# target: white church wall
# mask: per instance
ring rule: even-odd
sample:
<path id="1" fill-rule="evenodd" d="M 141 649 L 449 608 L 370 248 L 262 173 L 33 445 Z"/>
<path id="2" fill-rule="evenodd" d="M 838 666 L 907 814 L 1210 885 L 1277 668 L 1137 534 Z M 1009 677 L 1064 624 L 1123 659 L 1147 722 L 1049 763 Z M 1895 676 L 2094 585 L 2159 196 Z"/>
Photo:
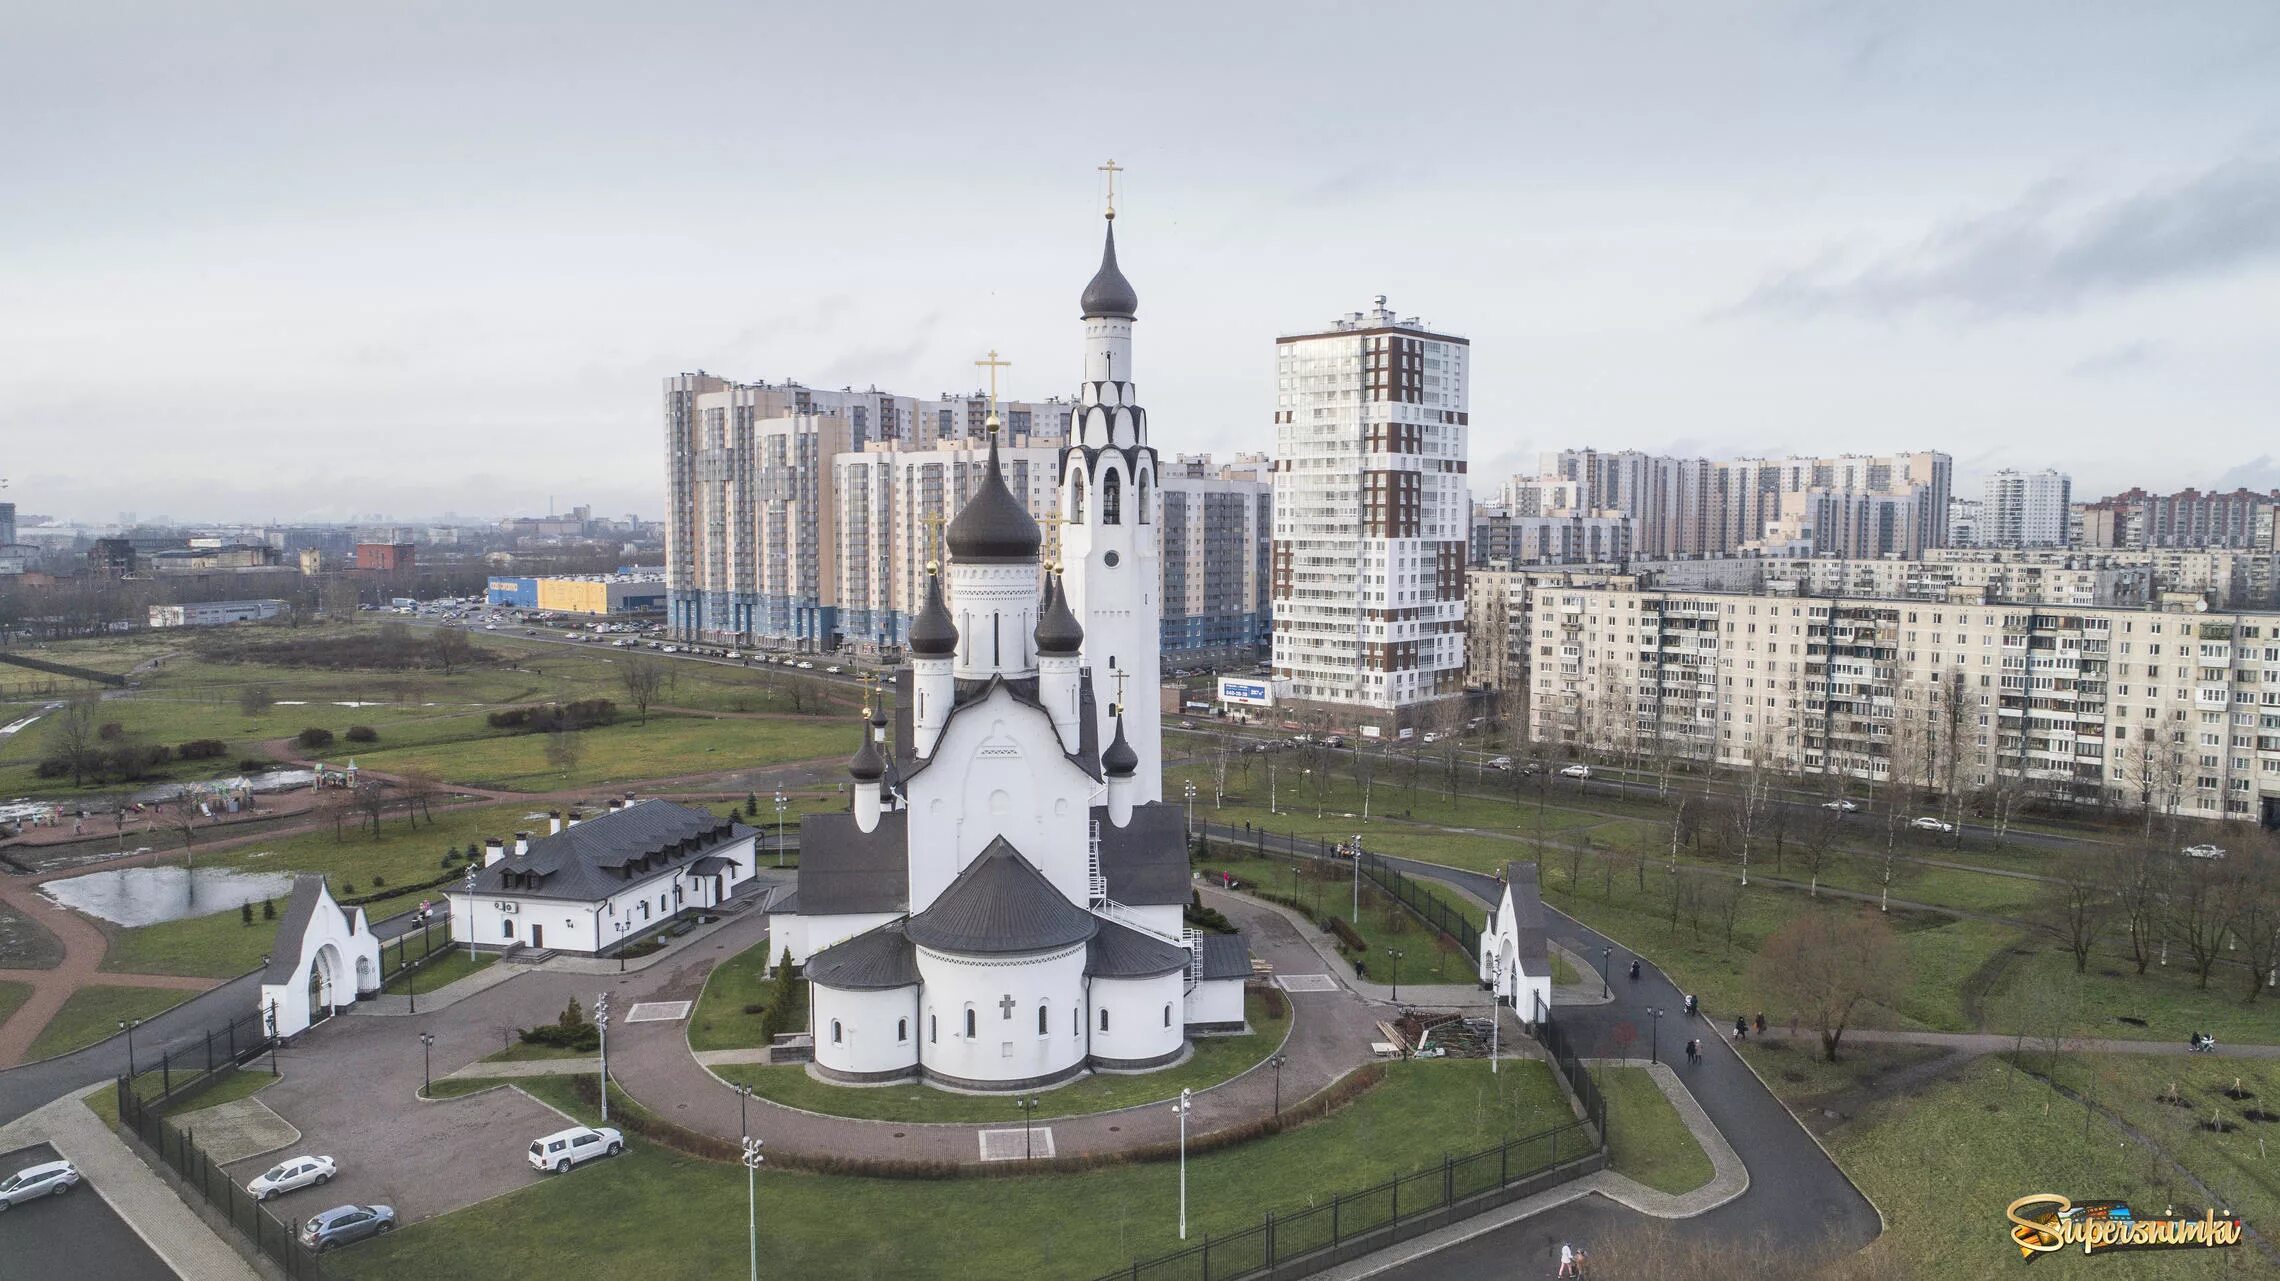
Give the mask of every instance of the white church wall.
<path id="1" fill-rule="evenodd" d="M 804 965 L 815 953 L 903 916 L 898 912 L 881 912 L 816 917 L 773 915 L 769 918 L 772 947 L 769 955 L 771 966 L 789 950 L 795 965 Z"/>
<path id="2" fill-rule="evenodd" d="M 998 1084 L 1056 1079 L 1082 1066 L 1087 1044 L 1081 1032 L 1086 947 L 1082 944 L 1061 951 L 1018 958 L 965 958 L 918 948 L 918 963 L 924 984 L 922 1061 L 931 1073 L 964 1081 Z M 973 1012 L 973 1035 L 967 1035 L 967 1011 Z"/>
<path id="3" fill-rule="evenodd" d="M 1168 975 L 1143 979 L 1095 979 L 1091 994 L 1091 1055 L 1097 1060 L 1135 1064 L 1155 1061 L 1178 1053 L 1185 1042 L 1185 973 L 1176 971 Z"/>
<path id="4" fill-rule="evenodd" d="M 812 986 L 811 1014 L 816 1064 L 827 1071 L 855 1077 L 869 1077 L 910 1070 L 916 1066 L 919 1029 L 919 993 L 917 988 L 849 991 Z"/>
<path id="5" fill-rule="evenodd" d="M 1059 752 L 1049 717 L 1000 690 L 982 703 L 961 710 L 944 733 L 933 762 L 907 784 L 911 810 L 909 906 L 913 912 L 923 911 L 992 840 L 1002 835 L 1074 903 L 1086 903 L 1085 858 L 1089 814 L 1095 782 Z"/>
<path id="6" fill-rule="evenodd" d="M 1244 981 L 1239 978 L 1198 983 L 1187 995 L 1187 1021 L 1192 1024 L 1205 1025 L 1242 1024 L 1245 1020 Z"/>

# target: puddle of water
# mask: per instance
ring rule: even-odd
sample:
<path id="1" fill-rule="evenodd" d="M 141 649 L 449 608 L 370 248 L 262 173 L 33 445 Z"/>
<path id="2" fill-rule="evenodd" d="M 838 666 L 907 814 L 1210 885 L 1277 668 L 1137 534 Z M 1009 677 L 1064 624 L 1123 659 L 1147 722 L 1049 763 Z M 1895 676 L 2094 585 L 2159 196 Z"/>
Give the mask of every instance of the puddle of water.
<path id="1" fill-rule="evenodd" d="M 47 882 L 38 887 L 43 895 L 64 906 L 121 926 L 140 926 L 228 911 L 246 902 L 289 896 L 295 878 L 291 874 L 246 872 L 228 868 L 184 868 L 176 866 L 149 866 L 96 872 Z"/>

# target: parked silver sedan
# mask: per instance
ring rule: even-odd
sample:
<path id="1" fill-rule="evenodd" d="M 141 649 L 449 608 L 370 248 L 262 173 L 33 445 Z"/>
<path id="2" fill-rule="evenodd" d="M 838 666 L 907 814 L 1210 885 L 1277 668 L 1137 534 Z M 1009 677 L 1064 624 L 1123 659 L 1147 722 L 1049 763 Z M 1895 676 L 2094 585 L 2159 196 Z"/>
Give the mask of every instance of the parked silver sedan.
<path id="1" fill-rule="evenodd" d="M 334 1158 L 322 1155 L 303 1155 L 286 1159 L 248 1182 L 246 1190 L 258 1200 L 266 1200 L 289 1191 L 326 1184 L 338 1173 Z"/>
<path id="2" fill-rule="evenodd" d="M 30 1166 L 0 1180 L 0 1211 L 46 1196 L 65 1194 L 81 1182 L 81 1175 L 70 1162 L 61 1160 Z"/>

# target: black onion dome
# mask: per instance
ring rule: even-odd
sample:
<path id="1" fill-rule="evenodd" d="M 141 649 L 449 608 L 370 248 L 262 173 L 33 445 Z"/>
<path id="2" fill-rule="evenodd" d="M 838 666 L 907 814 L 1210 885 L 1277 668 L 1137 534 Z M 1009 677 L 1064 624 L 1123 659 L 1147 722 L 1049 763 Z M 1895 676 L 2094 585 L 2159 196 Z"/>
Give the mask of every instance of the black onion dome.
<path id="1" fill-rule="evenodd" d="M 1033 633 L 1037 653 L 1042 656 L 1072 656 L 1080 652 L 1084 636 L 1082 627 L 1069 608 L 1065 591 L 1061 589 L 1058 574 L 1048 579 L 1045 605 Z"/>
<path id="2" fill-rule="evenodd" d="M 1111 777 L 1128 777 L 1135 774 L 1139 761 L 1136 750 L 1131 746 L 1126 735 L 1123 716 L 1120 710 L 1117 718 L 1116 731 L 1112 743 L 1101 759 L 1104 770 Z"/>
<path id="3" fill-rule="evenodd" d="M 861 736 L 860 746 L 847 767 L 851 778 L 858 782 L 876 782 L 884 777 L 886 766 L 867 725 Z"/>
<path id="4" fill-rule="evenodd" d="M 1112 222 L 1106 235 L 1101 265 L 1080 296 L 1083 318 L 1108 318 L 1135 319 L 1138 295 L 1117 266 Z"/>
<path id="5" fill-rule="evenodd" d="M 946 657 L 954 654 L 959 640 L 959 634 L 942 596 L 939 574 L 929 568 L 926 600 L 909 633 L 909 649 L 915 656 Z"/>
<path id="6" fill-rule="evenodd" d="M 1005 480 L 993 430 L 985 476 L 977 492 L 966 503 L 948 528 L 947 543 L 953 559 L 962 562 L 998 562 L 1036 560 L 1041 542 L 1040 527 L 1011 492 Z"/>

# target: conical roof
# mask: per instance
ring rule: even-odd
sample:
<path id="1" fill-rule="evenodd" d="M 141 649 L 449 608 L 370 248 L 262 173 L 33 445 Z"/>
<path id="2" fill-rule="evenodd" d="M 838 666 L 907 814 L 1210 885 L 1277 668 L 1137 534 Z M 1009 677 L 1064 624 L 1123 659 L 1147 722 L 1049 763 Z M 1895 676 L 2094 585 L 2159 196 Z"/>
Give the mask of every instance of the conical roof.
<path id="1" fill-rule="evenodd" d="M 1084 637 L 1083 628 L 1069 608 L 1065 591 L 1060 587 L 1059 574 L 1048 577 L 1045 604 L 1033 633 L 1037 653 L 1042 656 L 1069 656 L 1079 653 Z"/>
<path id="2" fill-rule="evenodd" d="M 939 574 L 936 567 L 929 565 L 926 599 L 909 633 L 908 643 L 910 651 L 916 656 L 945 657 L 954 654 L 959 640 L 959 634 L 943 599 Z"/>
<path id="3" fill-rule="evenodd" d="M 986 471 L 980 486 L 948 527 L 947 543 L 954 560 L 961 562 L 1013 562 L 1037 559 L 1041 538 L 1039 526 L 1007 486 L 999 458 L 997 436 L 993 417 Z"/>
<path id="4" fill-rule="evenodd" d="M 1137 294 L 1117 266 L 1112 221 L 1108 225 L 1100 267 L 1085 288 L 1081 297 L 1082 317 L 1087 318 L 1118 318 L 1130 320 L 1136 317 Z"/>
<path id="5" fill-rule="evenodd" d="M 1120 709 L 1117 716 L 1115 735 L 1110 746 L 1100 760 L 1107 775 L 1114 777 L 1129 777 L 1135 773 L 1139 762 L 1136 750 L 1131 746 L 1126 735 L 1123 715 Z"/>
<path id="6" fill-rule="evenodd" d="M 909 918 L 905 932 L 912 941 L 936 951 L 987 955 L 1038 952 L 1089 940 L 1099 927 L 1098 918 L 1066 897 L 1002 837 L 997 838 L 923 911 Z"/>

